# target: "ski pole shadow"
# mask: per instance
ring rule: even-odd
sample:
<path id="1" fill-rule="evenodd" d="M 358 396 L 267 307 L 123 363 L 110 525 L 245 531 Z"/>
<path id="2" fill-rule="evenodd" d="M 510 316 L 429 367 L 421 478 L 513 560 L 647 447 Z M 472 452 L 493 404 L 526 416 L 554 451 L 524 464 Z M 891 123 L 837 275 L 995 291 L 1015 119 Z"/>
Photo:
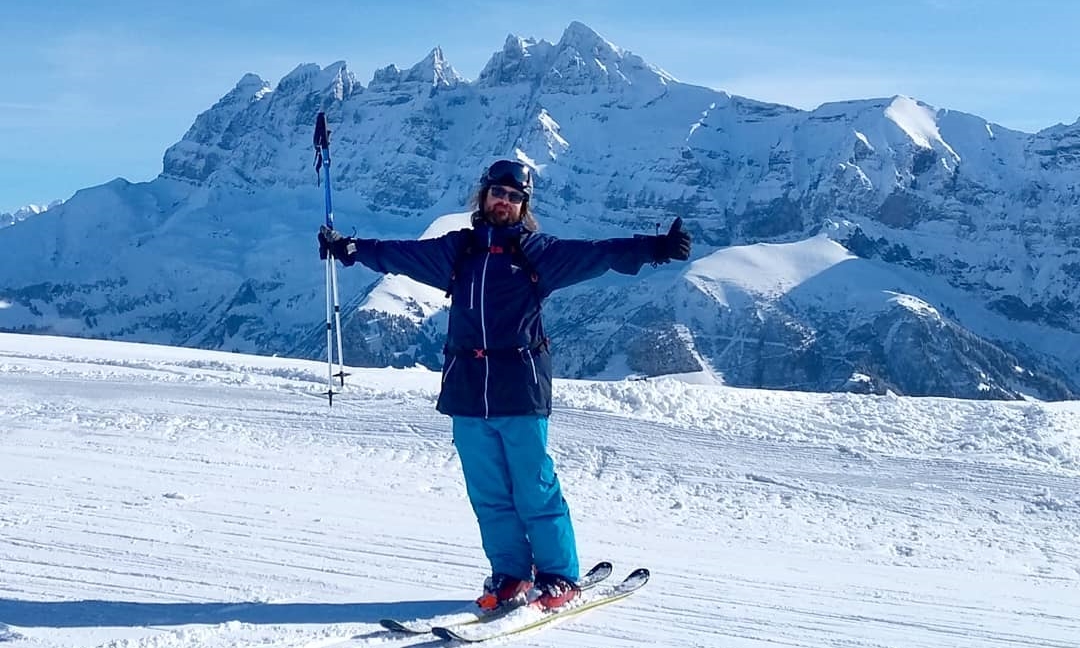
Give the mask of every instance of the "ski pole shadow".
<path id="1" fill-rule="evenodd" d="M 0 598 L 0 619 L 12 626 L 23 628 L 137 627 L 148 626 L 175 626 L 193 624 L 218 624 L 233 621 L 254 624 L 303 624 L 376 623 L 382 618 L 408 619 L 449 613 L 462 607 L 467 600 L 432 600 L 330 604 L 312 603 L 273 603 L 251 602 L 227 603 L 152 603 L 102 600 L 62 601 L 51 602 Z"/>

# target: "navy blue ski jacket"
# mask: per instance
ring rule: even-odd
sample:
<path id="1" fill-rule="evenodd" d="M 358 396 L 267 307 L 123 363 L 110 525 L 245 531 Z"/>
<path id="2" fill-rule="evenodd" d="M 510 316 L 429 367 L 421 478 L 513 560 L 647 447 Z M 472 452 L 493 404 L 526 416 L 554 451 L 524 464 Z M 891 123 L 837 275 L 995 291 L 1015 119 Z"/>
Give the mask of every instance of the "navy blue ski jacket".
<path id="1" fill-rule="evenodd" d="M 644 264 L 655 260 L 656 236 L 592 240 L 560 239 L 547 234 L 527 231 L 520 225 L 496 226 L 474 216 L 472 228 L 452 232 L 437 238 L 418 240 L 354 239 L 357 247 L 354 259 L 378 272 L 404 275 L 424 284 L 452 292 L 441 390 L 436 410 L 451 416 L 489 417 L 550 414 L 552 405 L 552 362 L 541 319 L 542 303 L 553 291 L 596 277 L 610 270 L 633 276 Z M 519 254 L 510 253 L 519 242 Z"/>

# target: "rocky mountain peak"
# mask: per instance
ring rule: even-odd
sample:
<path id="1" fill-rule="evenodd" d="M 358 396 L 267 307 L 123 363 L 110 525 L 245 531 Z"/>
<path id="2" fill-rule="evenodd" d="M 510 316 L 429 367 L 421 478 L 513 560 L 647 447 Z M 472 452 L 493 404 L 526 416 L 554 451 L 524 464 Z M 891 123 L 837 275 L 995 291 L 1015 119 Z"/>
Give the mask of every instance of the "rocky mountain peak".
<path id="1" fill-rule="evenodd" d="M 398 89 L 402 84 L 415 84 L 420 86 L 437 87 L 452 87 L 466 80 L 461 76 L 446 59 L 440 47 L 434 47 L 425 58 L 407 70 L 402 70 L 393 65 L 389 65 L 376 71 L 371 82 L 368 86 L 368 90 L 383 91 Z"/>
<path id="2" fill-rule="evenodd" d="M 556 45 L 544 77 L 544 87 L 574 94 L 590 94 L 603 91 L 624 92 L 629 89 L 649 89 L 662 86 L 674 79 L 671 75 L 645 62 L 642 58 L 611 43 L 583 23 L 574 21 L 569 25 Z"/>
<path id="3" fill-rule="evenodd" d="M 535 83 L 549 62 L 554 46 L 547 41 L 519 37 L 512 34 L 507 36 L 502 49 L 491 57 L 479 75 L 477 85 L 482 86 L 512 85 L 519 83 Z"/>

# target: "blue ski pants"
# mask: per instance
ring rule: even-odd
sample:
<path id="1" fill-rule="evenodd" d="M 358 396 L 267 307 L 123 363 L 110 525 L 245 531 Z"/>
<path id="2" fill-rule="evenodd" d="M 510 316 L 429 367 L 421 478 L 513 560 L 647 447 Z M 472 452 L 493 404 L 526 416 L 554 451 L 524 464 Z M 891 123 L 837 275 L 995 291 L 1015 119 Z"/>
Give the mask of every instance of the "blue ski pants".
<path id="1" fill-rule="evenodd" d="M 538 572 L 556 574 L 575 581 L 580 577 L 575 538 L 568 505 L 563 497 L 552 459 L 547 452 L 548 418 L 543 416 L 527 415 L 489 418 L 454 416 L 453 421 L 453 437 L 462 466 L 468 495 L 479 524 L 483 548 L 494 573 L 501 573 L 531 581 L 534 565 Z"/>

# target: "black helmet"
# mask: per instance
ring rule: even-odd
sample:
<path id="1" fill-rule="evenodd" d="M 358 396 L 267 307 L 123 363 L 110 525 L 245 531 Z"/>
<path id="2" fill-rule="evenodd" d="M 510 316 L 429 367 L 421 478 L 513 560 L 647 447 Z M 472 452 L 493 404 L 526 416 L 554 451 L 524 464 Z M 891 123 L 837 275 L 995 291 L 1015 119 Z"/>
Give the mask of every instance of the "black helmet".
<path id="1" fill-rule="evenodd" d="M 503 185 L 513 187 L 523 192 L 527 198 L 531 196 L 532 186 L 532 174 L 530 168 L 521 162 L 506 160 L 499 160 L 493 164 L 486 170 L 481 179 L 481 186 L 485 189 L 493 185 Z"/>

